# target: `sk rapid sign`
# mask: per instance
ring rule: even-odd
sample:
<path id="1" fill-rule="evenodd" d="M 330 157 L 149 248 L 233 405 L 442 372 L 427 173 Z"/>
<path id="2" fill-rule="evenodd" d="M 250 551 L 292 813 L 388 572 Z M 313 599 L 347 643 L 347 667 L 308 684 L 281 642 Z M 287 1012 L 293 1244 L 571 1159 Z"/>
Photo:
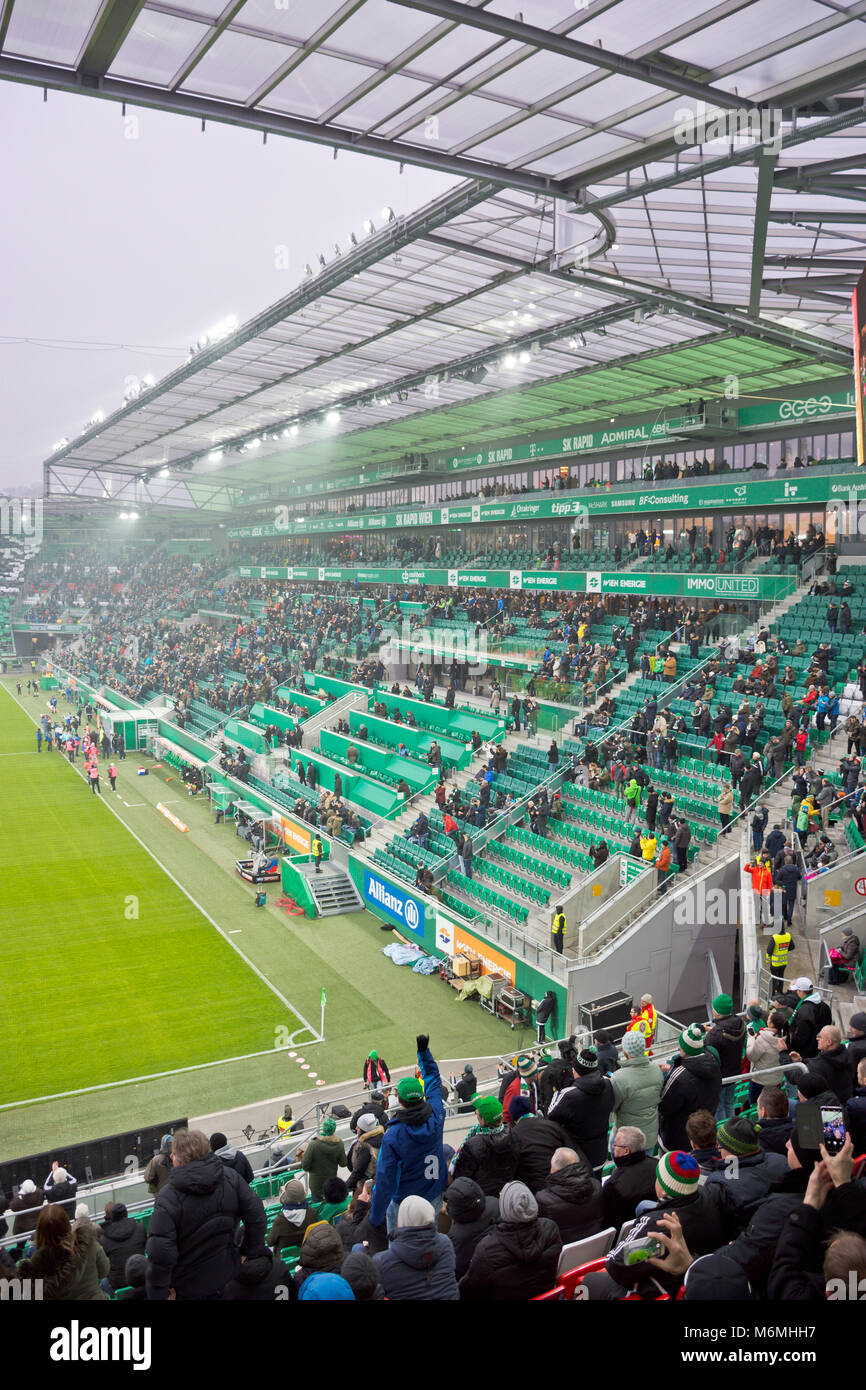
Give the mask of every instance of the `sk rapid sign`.
<path id="1" fill-rule="evenodd" d="M 424 905 L 395 885 L 365 868 L 363 890 L 364 896 L 370 907 L 383 913 L 400 926 L 417 935 L 423 936 L 424 924 Z"/>

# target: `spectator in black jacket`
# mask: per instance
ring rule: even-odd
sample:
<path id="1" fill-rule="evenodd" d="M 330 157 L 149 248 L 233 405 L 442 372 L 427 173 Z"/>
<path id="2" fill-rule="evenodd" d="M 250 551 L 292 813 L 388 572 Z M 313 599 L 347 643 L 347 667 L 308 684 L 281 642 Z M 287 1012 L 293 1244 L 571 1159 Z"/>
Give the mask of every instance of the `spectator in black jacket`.
<path id="1" fill-rule="evenodd" d="M 98 1237 L 109 1259 L 110 1271 L 107 1277 L 113 1290 L 126 1286 L 126 1264 L 129 1257 L 144 1254 L 146 1239 L 145 1226 L 129 1217 L 127 1207 L 122 1203 L 109 1202 L 104 1207 L 105 1219 L 104 1224 L 97 1228 Z"/>
<path id="2" fill-rule="evenodd" d="M 799 1001 L 795 1007 L 788 1027 L 788 1045 L 791 1053 L 797 1052 L 804 1061 L 818 1055 L 817 1037 L 823 1026 L 832 1024 L 831 1011 L 807 977 L 801 977 L 794 981 L 793 988 Z"/>
<path id="3" fill-rule="evenodd" d="M 517 1176 L 534 1194 L 543 1186 L 549 1173 L 553 1154 L 558 1148 L 571 1146 L 569 1135 L 565 1128 L 554 1119 L 546 1116 L 531 1114 L 528 1099 L 516 1096 L 511 1106 L 512 1126 L 518 1140 L 519 1150 Z"/>
<path id="4" fill-rule="evenodd" d="M 550 1218 L 558 1226 L 564 1245 L 596 1233 L 602 1229 L 601 1183 L 593 1174 L 582 1157 L 571 1148 L 558 1148 L 552 1157 L 550 1174 L 545 1185 L 535 1194 L 540 1215 Z"/>
<path id="5" fill-rule="evenodd" d="M 478 1088 L 478 1083 L 471 1063 L 467 1063 L 464 1067 L 462 1075 L 454 1086 L 461 1103 L 468 1103 L 476 1093 Z"/>
<path id="6" fill-rule="evenodd" d="M 211 1135 L 209 1142 L 212 1151 L 226 1164 L 231 1167 L 248 1183 L 252 1182 L 254 1174 L 252 1166 L 244 1153 L 233 1145 L 229 1144 L 225 1134 L 218 1132 Z"/>
<path id="7" fill-rule="evenodd" d="M 574 1079 L 572 1085 L 559 1092 L 547 1113 L 566 1129 L 570 1137 L 569 1147 L 579 1147 L 591 1168 L 600 1169 L 607 1158 L 607 1137 L 610 1115 L 614 1105 L 614 1093 L 610 1081 L 600 1073 L 596 1050 L 590 1047 L 581 1050 L 577 1053 L 572 1070 Z"/>
<path id="8" fill-rule="evenodd" d="M 634 1219 L 639 1202 L 654 1199 L 657 1161 L 646 1153 L 646 1135 L 637 1127 L 625 1126 L 617 1130 L 613 1138 L 612 1149 L 614 1171 L 607 1179 L 602 1188 L 602 1228 L 613 1227 L 618 1231 L 625 1222 Z"/>
<path id="9" fill-rule="evenodd" d="M 866 1242 L 862 1234 L 866 1221 L 866 1195 L 860 1185 L 852 1181 L 853 1148 L 850 1136 L 840 1154 L 830 1156 L 822 1146 L 821 1159 L 811 1173 L 802 1204 L 791 1212 L 778 1240 L 769 1279 L 768 1294 L 771 1301 L 804 1301 L 847 1300 L 860 1295 L 861 1281 L 866 1275 Z"/>
<path id="10" fill-rule="evenodd" d="M 726 1185 L 729 1198 L 745 1225 L 760 1203 L 777 1184 L 781 1183 L 787 1172 L 787 1161 L 781 1155 L 765 1153 L 761 1150 L 755 1125 L 743 1115 L 726 1121 L 719 1126 L 717 1136 L 723 1166 L 707 1176 L 707 1183 L 722 1183 Z"/>
<path id="11" fill-rule="evenodd" d="M 822 1083 L 822 1088 L 834 1093 L 841 1105 L 849 1100 L 853 1091 L 853 1079 L 847 1050 L 841 1046 L 841 1031 L 833 1025 L 827 1025 L 821 1029 L 817 1037 L 818 1054 L 808 1059 L 795 1050 L 780 1052 L 780 1059 L 783 1064 L 789 1061 L 804 1061 L 810 1074 Z"/>
<path id="12" fill-rule="evenodd" d="M 35 1231 L 40 1211 L 45 1199 L 43 1189 L 39 1187 L 30 1179 L 25 1179 L 19 1186 L 16 1196 L 12 1198 L 8 1210 L 16 1215 L 11 1229 L 13 1235 L 27 1234 Z"/>
<path id="13" fill-rule="evenodd" d="M 444 1206 L 451 1223 L 448 1234 L 455 1248 L 455 1276 L 459 1281 L 467 1271 L 475 1249 L 481 1239 L 493 1226 L 499 1218 L 499 1197 L 485 1195 L 477 1183 L 472 1178 L 462 1177 L 454 1180 L 446 1190 Z"/>
<path id="14" fill-rule="evenodd" d="M 704 1042 L 705 1051 L 711 1047 L 718 1057 L 722 1078 L 741 1074 L 746 1038 L 746 1026 L 744 1017 L 733 1013 L 733 1003 L 730 995 L 720 994 L 712 1001 L 713 1019 L 707 1030 Z M 716 1120 L 721 1121 L 734 1115 L 735 1085 L 723 1086 L 716 1111 Z"/>
<path id="15" fill-rule="evenodd" d="M 356 1110 L 350 1119 L 349 1126 L 352 1132 L 358 1134 L 358 1119 L 364 1114 L 373 1114 L 380 1125 L 384 1126 L 387 1121 L 388 1115 L 386 1104 L 382 1092 L 373 1090 L 369 1096 Z"/>
<path id="16" fill-rule="evenodd" d="M 536 1199 L 523 1183 L 514 1181 L 506 1184 L 500 1194 L 500 1219 L 476 1246 L 467 1272 L 460 1281 L 460 1296 L 462 1300 L 501 1301 L 530 1299 L 554 1286 L 563 1241 L 554 1222 L 539 1215 Z"/>
<path id="17" fill-rule="evenodd" d="M 696 1110 L 705 1109 L 714 1115 L 719 1101 L 722 1074 L 716 1056 L 704 1050 L 704 1033 L 698 1024 L 691 1024 L 679 1035 L 679 1056 L 667 1067 L 661 1067 L 666 1076 L 659 1102 L 660 1137 L 665 1148 L 671 1150 L 687 1150 L 689 1146 L 686 1125 L 688 1118 Z"/>
<path id="18" fill-rule="evenodd" d="M 168 1184 L 158 1193 L 149 1225 L 147 1245 L 147 1287 L 149 1300 L 167 1300 L 172 1289 L 179 1300 L 219 1298 L 226 1285 L 237 1273 L 242 1256 L 260 1250 L 264 1242 L 266 1221 L 263 1203 L 236 1171 L 212 1154 L 207 1137 L 199 1131 L 179 1129 L 172 1138 L 172 1171 Z M 234 1241 L 239 1221 L 244 1225 L 243 1239 L 239 1245 Z"/>
<path id="19" fill-rule="evenodd" d="M 555 1013 L 557 1001 L 554 991 L 548 990 L 536 1009 L 536 1022 L 538 1031 L 537 1043 L 542 1045 L 546 1040 L 546 1026 L 551 1017 Z"/>
<path id="20" fill-rule="evenodd" d="M 859 1157 L 866 1152 L 866 1057 L 859 1062 L 856 1079 L 857 1083 L 852 1096 L 845 1106 L 845 1122 L 853 1143 L 855 1156 Z"/>
<path id="21" fill-rule="evenodd" d="M 852 1015 L 849 1021 L 848 1032 L 848 1045 L 847 1050 L 852 1070 L 852 1075 L 856 1075 L 859 1064 L 866 1056 L 866 1013 L 859 1012 Z"/>
<path id="22" fill-rule="evenodd" d="M 765 1086 L 759 1094 L 756 1101 L 758 1118 L 757 1135 L 760 1146 L 765 1152 L 785 1155 L 787 1143 L 793 1128 L 793 1121 L 790 1116 L 788 1096 L 780 1086 Z"/>
<path id="23" fill-rule="evenodd" d="M 519 1143 L 511 1125 L 504 1125 L 502 1104 L 492 1095 L 475 1096 L 473 1103 L 479 1123 L 470 1131 L 460 1147 L 453 1162 L 452 1173 L 454 1178 L 467 1177 L 476 1181 L 486 1195 L 496 1196 L 506 1182 L 513 1180 L 517 1174 L 519 1158 Z"/>
<path id="24" fill-rule="evenodd" d="M 276 1258 L 271 1250 L 264 1246 L 246 1255 L 235 1276 L 226 1284 L 222 1297 L 223 1301 L 262 1301 L 271 1302 L 278 1298 L 282 1300 L 294 1293 L 294 1287 L 290 1272 L 282 1260 Z"/>

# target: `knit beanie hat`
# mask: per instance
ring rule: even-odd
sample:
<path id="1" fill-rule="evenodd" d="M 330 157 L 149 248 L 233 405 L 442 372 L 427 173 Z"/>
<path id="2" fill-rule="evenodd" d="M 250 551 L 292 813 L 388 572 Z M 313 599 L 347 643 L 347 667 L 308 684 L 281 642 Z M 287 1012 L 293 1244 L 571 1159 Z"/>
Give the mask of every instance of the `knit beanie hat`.
<path id="1" fill-rule="evenodd" d="M 633 1029 L 625 1033 L 622 1043 L 622 1050 L 626 1057 L 635 1058 L 643 1056 L 646 1050 L 646 1043 L 643 1035 Z"/>
<path id="2" fill-rule="evenodd" d="M 528 1223 L 538 1216 L 538 1207 L 537 1202 L 531 1191 L 524 1183 L 514 1180 L 505 1184 L 500 1194 L 500 1216 L 505 1221 L 515 1223 Z"/>
<path id="3" fill-rule="evenodd" d="M 282 1185 L 279 1191 L 279 1200 L 282 1206 L 294 1206 L 298 1207 L 306 1205 L 306 1194 L 302 1182 L 297 1179 L 291 1179 Z"/>
<path id="4" fill-rule="evenodd" d="M 717 1140 L 718 1146 L 728 1152 L 737 1156 L 746 1156 L 759 1152 L 760 1148 L 755 1125 L 743 1116 L 727 1120 L 717 1128 Z"/>
<path id="5" fill-rule="evenodd" d="M 378 1054 L 376 1050 L 371 1050 L 368 1055 L 368 1059 L 372 1061 L 378 1061 Z"/>
<path id="6" fill-rule="evenodd" d="M 665 1154 L 659 1161 L 656 1175 L 657 1181 L 667 1196 L 686 1196 L 696 1191 L 699 1183 L 700 1169 L 697 1161 L 693 1154 L 680 1151 L 672 1151 Z"/>
<path id="7" fill-rule="evenodd" d="M 704 1037 L 703 1030 L 696 1024 L 690 1024 L 679 1036 L 679 1047 L 681 1052 L 688 1056 L 700 1055 L 704 1048 Z"/>
<path id="8" fill-rule="evenodd" d="M 731 997 L 726 994 L 720 994 L 713 999 L 712 1006 L 714 1013 L 719 1016 L 726 1017 L 730 1016 L 733 1012 L 733 1003 Z"/>
<path id="9" fill-rule="evenodd" d="M 364 1133 L 368 1132 L 377 1126 L 379 1122 L 376 1116 L 368 1112 L 361 1115 L 357 1122 L 357 1128 L 359 1132 Z"/>
<path id="10" fill-rule="evenodd" d="M 448 1187 L 445 1196 L 448 1214 L 453 1221 L 469 1224 L 480 1219 L 485 1209 L 485 1195 L 479 1184 L 472 1179 L 458 1176 Z"/>
<path id="11" fill-rule="evenodd" d="M 503 1107 L 495 1096 L 489 1095 L 473 1097 L 472 1103 L 481 1122 L 490 1125 L 498 1124 L 503 1118 Z"/>
<path id="12" fill-rule="evenodd" d="M 533 1113 L 533 1109 L 532 1102 L 529 1097 L 517 1095 L 512 1098 L 509 1107 L 509 1116 L 512 1123 L 516 1123 L 520 1118 Z"/>
<path id="13" fill-rule="evenodd" d="M 322 1122 L 321 1133 L 326 1136 L 334 1134 L 336 1129 L 336 1122 L 333 1118 L 329 1117 Z"/>
<path id="14" fill-rule="evenodd" d="M 397 1094 L 402 1104 L 412 1104 L 421 1101 L 424 1095 L 423 1088 L 420 1081 L 414 1075 L 401 1079 L 397 1086 Z"/>
<path id="15" fill-rule="evenodd" d="M 574 1069 L 581 1075 L 585 1075 L 597 1070 L 598 1064 L 598 1056 L 595 1047 L 590 1046 L 580 1049 L 577 1053 L 573 1065 Z"/>
<path id="16" fill-rule="evenodd" d="M 860 1033 L 866 1033 L 866 1013 L 859 1012 L 851 1015 L 849 1022 L 849 1030 L 853 1029 Z"/>
<path id="17" fill-rule="evenodd" d="M 431 1203 L 420 1196 L 410 1195 L 401 1201 L 398 1208 L 397 1219 L 397 1227 L 419 1227 L 435 1223 L 435 1212 Z"/>
<path id="18" fill-rule="evenodd" d="M 340 1275 L 349 1285 L 357 1301 L 383 1300 L 384 1296 L 378 1276 L 377 1266 L 368 1254 L 357 1251 L 348 1254 L 341 1265 Z"/>
<path id="19" fill-rule="evenodd" d="M 529 1078 L 535 1075 L 538 1069 L 538 1065 L 535 1057 L 529 1054 L 520 1054 L 517 1059 L 517 1069 L 521 1078 Z"/>

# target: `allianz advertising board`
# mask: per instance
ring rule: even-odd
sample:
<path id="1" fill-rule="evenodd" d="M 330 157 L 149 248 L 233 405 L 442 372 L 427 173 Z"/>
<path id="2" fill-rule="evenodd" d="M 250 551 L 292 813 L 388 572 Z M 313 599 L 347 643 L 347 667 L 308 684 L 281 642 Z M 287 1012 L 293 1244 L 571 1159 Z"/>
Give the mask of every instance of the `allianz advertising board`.
<path id="1" fill-rule="evenodd" d="M 418 935 L 423 935 L 424 925 L 424 905 L 394 884 L 365 868 L 363 890 L 365 899 L 372 908 L 377 909 L 393 920 L 402 927 Z"/>

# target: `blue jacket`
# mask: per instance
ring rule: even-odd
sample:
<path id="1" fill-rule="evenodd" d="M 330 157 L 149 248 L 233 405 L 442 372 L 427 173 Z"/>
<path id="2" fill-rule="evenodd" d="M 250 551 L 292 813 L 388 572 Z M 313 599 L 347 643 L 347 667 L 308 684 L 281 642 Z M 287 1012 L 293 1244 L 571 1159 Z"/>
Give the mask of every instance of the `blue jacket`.
<path id="1" fill-rule="evenodd" d="M 379 1226 L 383 1224 L 388 1206 L 392 1200 L 399 1202 L 406 1196 L 418 1195 L 432 1202 L 444 1191 L 447 1180 L 447 1168 L 443 1147 L 444 1110 L 439 1069 L 428 1049 L 417 1055 L 425 1090 L 425 1101 L 399 1109 L 386 1128 L 380 1149 L 370 1214 L 372 1224 Z"/>

